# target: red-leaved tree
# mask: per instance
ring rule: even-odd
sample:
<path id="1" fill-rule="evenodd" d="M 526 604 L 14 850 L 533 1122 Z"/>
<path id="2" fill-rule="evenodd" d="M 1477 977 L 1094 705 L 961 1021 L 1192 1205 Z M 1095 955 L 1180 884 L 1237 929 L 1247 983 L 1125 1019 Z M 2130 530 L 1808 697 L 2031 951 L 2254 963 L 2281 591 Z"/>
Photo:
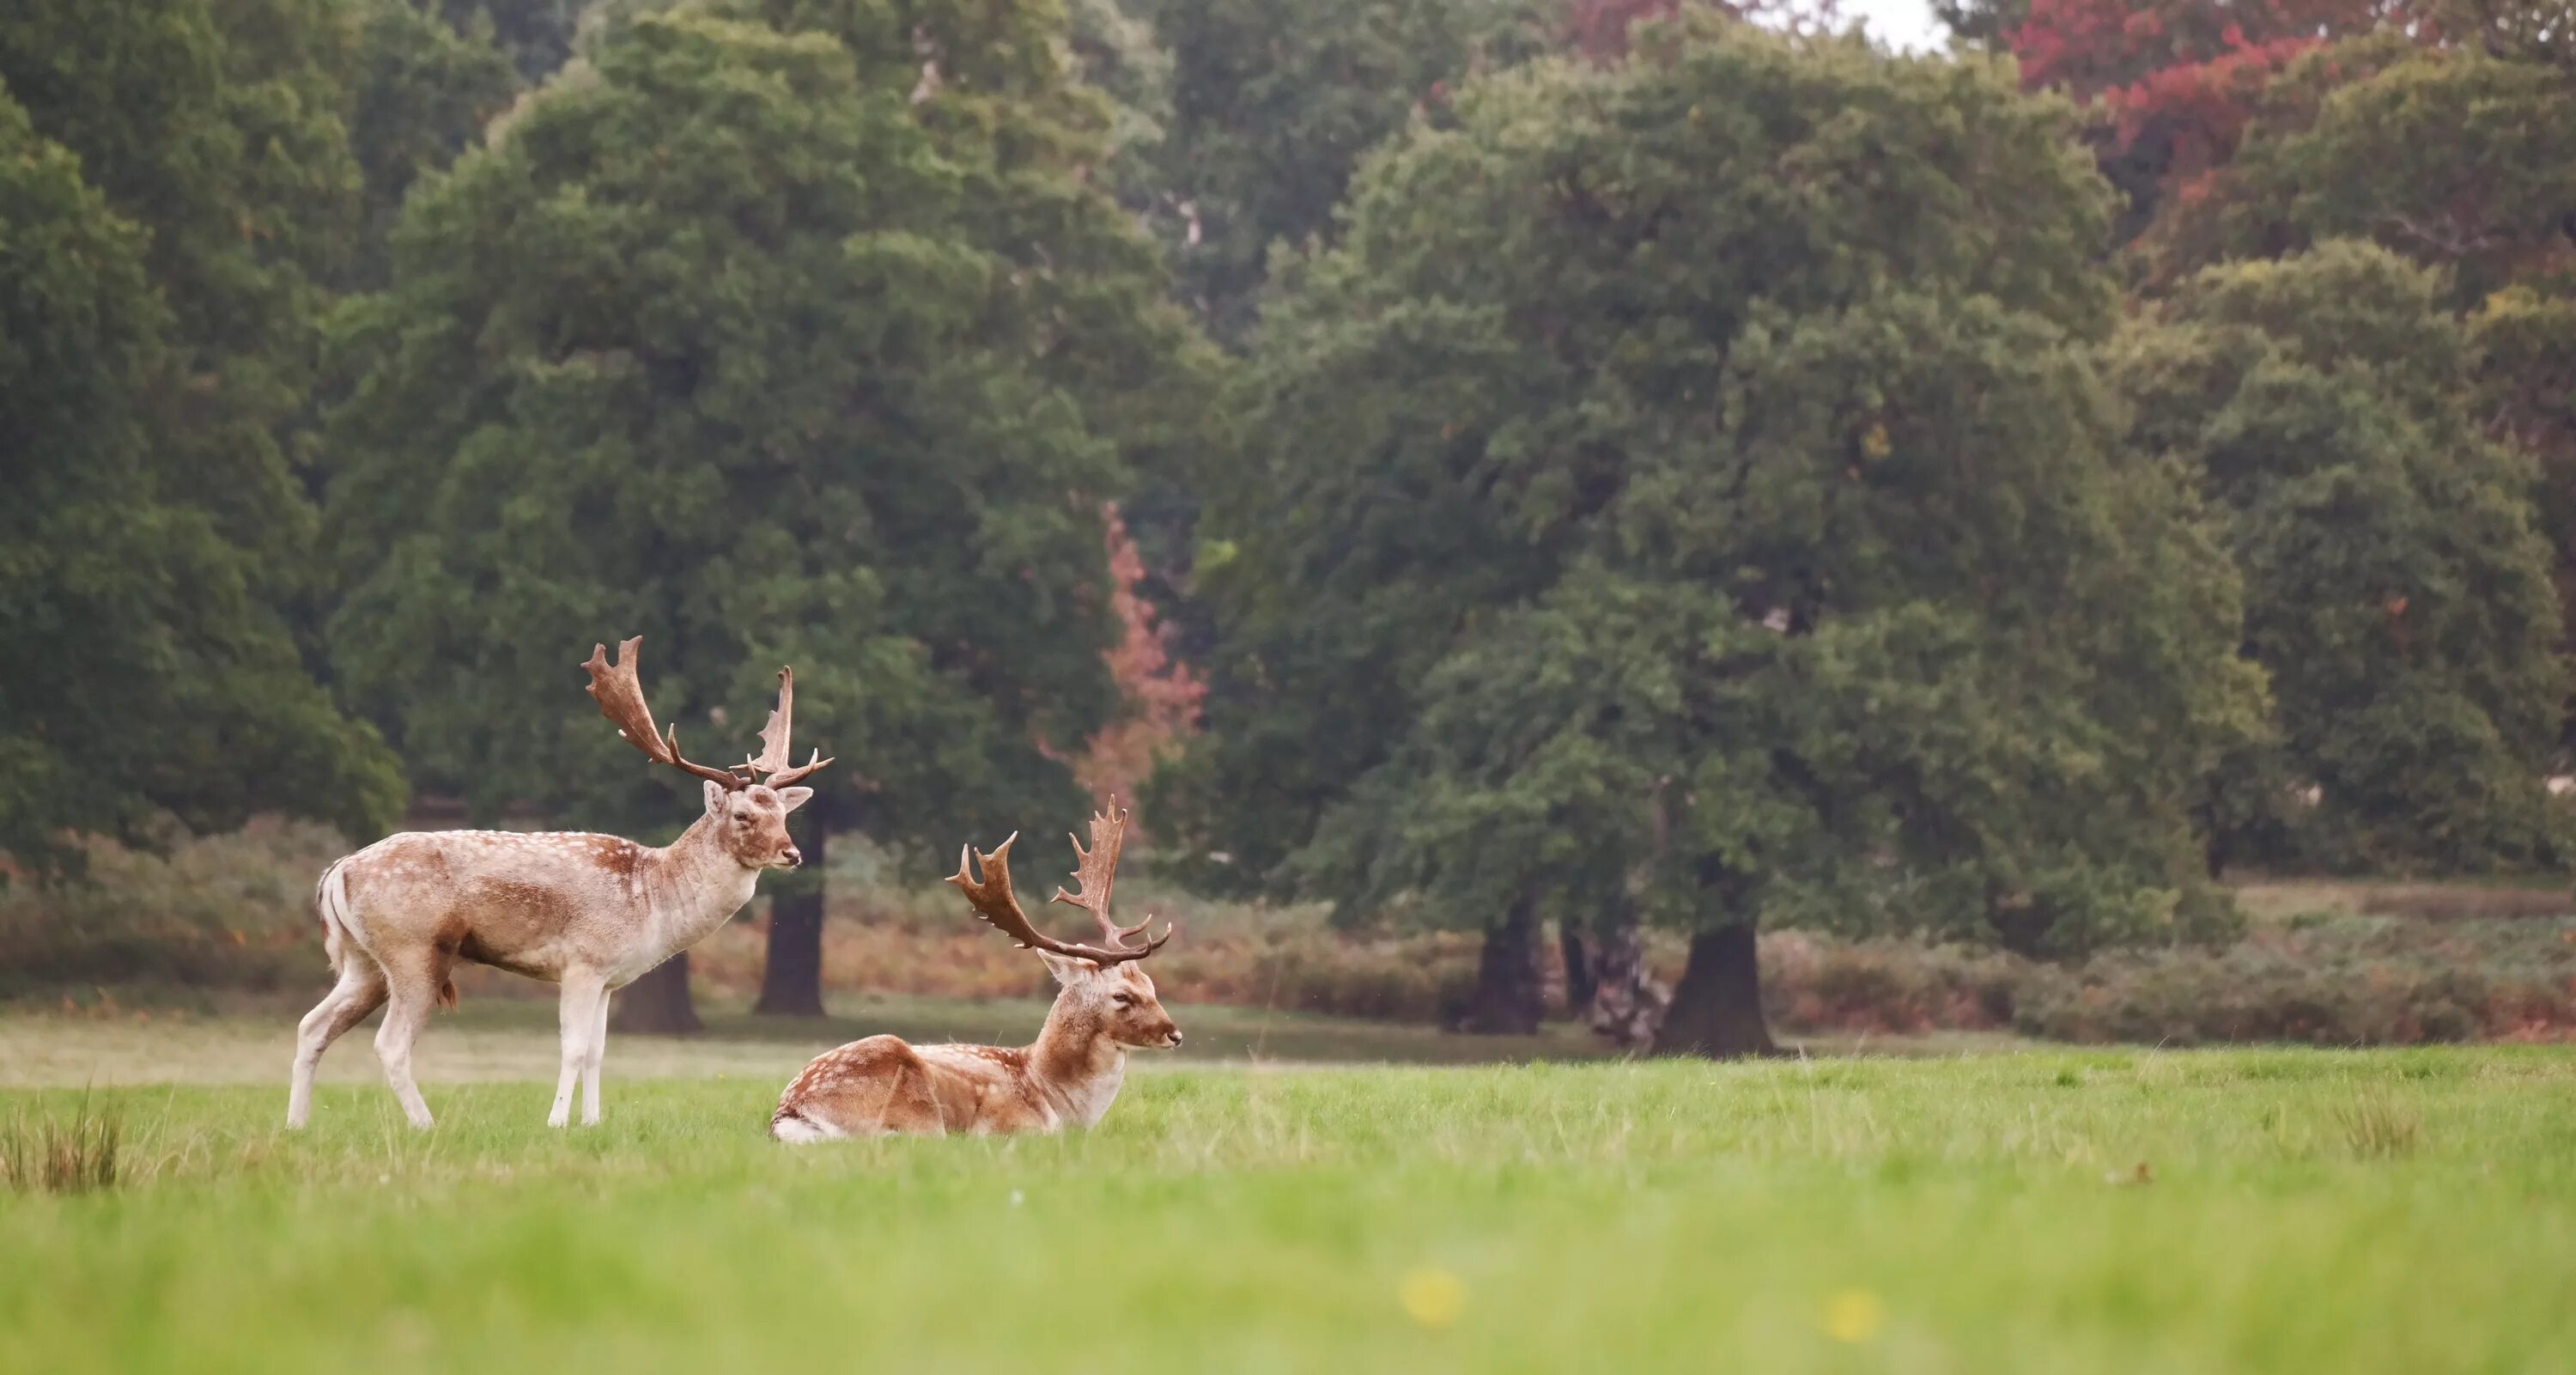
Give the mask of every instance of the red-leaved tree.
<path id="1" fill-rule="evenodd" d="M 2129 194 L 2135 212 L 2128 230 L 2142 228 L 2160 200 L 2188 189 L 2231 158 L 2274 76 L 2300 55 L 2337 39 L 2377 31 L 2394 31 L 2431 39 L 2434 27 L 2405 0 L 2034 0 L 2027 19 L 2008 36 L 2027 88 L 2057 90 L 2083 102 L 2100 102 L 2095 140 L 2106 174 Z"/>
<path id="2" fill-rule="evenodd" d="M 1125 707 L 1114 721 L 1090 737 L 1073 765 L 1077 781 L 1102 804 L 1114 797 L 1131 799 L 1158 762 L 1196 731 L 1207 684 L 1197 671 L 1171 654 L 1169 628 L 1140 589 L 1147 575 L 1143 560 L 1115 502 L 1103 510 L 1111 578 L 1111 607 L 1122 629 L 1118 643 L 1103 653 Z"/>

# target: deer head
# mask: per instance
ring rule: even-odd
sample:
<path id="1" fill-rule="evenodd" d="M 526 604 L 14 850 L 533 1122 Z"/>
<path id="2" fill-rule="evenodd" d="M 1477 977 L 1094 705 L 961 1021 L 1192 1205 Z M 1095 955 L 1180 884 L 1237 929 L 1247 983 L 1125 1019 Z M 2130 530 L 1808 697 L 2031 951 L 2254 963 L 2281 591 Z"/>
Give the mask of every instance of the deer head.
<path id="1" fill-rule="evenodd" d="M 792 668 L 780 669 L 778 703 L 760 734 L 762 753 L 726 770 L 690 762 L 679 750 L 675 724 L 657 731 L 638 678 L 640 635 L 621 643 L 616 661 L 610 662 L 604 645 L 595 645 L 593 655 L 582 666 L 592 678 L 587 690 L 624 739 L 649 758 L 699 778 L 717 844 L 745 868 L 795 868 L 802 856 L 788 835 L 784 818 L 811 798 L 811 788 L 790 785 L 835 761 L 814 753 L 804 765 L 789 766 L 793 691 Z"/>
<path id="2" fill-rule="evenodd" d="M 1100 946 L 1059 941 L 1036 930 L 1015 899 L 1008 867 L 1008 853 L 1016 833 L 989 854 L 965 848 L 959 872 L 947 881 L 957 885 L 981 919 L 1038 954 L 1061 986 L 1057 1008 L 1090 1014 L 1111 1040 L 1125 1047 L 1175 1047 L 1183 1037 L 1159 1002 L 1153 982 L 1139 966 L 1177 932 L 1174 926 L 1136 946 L 1127 943 L 1152 924 L 1153 917 L 1123 928 L 1110 917 L 1110 903 L 1127 815 L 1114 804 L 1091 819 L 1091 848 L 1071 837 L 1077 860 L 1077 893 L 1058 889 L 1051 899 L 1089 911 L 1108 945 Z"/>

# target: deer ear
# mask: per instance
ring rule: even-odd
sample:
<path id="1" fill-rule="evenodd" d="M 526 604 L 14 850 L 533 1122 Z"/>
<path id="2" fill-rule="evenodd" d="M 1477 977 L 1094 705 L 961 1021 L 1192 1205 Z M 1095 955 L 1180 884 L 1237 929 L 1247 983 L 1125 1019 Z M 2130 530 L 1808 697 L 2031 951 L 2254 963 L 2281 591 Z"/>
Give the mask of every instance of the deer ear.
<path id="1" fill-rule="evenodd" d="M 1060 985 L 1069 986 L 1085 974 L 1098 971 L 1099 966 L 1090 960 L 1075 957 L 1058 955 L 1050 951 L 1038 950 L 1037 954 Z"/>
<path id="2" fill-rule="evenodd" d="M 702 784 L 706 812 L 711 815 L 720 815 L 723 810 L 728 790 L 711 780 L 705 780 Z"/>
<path id="3" fill-rule="evenodd" d="M 782 805 L 782 813 L 791 813 L 806 803 L 813 794 L 813 789 L 800 786 L 792 786 L 775 791 Z"/>

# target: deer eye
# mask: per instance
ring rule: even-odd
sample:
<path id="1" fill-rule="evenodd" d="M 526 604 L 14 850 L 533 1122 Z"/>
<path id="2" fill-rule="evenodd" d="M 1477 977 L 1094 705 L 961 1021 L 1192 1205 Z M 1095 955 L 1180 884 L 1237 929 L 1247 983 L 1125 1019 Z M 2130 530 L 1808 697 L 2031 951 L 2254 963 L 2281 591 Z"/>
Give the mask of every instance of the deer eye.
<path id="1" fill-rule="evenodd" d="M 1121 992 L 1113 995 L 1111 1000 L 1115 1006 L 1123 1008 L 1130 1007 L 1134 1004 L 1135 999 L 1132 995 Z"/>

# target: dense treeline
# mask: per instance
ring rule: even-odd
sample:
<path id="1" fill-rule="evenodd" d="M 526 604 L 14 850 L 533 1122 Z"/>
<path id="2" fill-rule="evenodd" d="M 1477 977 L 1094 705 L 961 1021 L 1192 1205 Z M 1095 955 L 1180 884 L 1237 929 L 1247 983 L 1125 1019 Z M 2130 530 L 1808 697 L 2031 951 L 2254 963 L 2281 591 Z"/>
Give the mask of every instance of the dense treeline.
<path id="1" fill-rule="evenodd" d="M 2576 586 L 2576 54 L 2563 9 L 2490 0 L 1964 0 L 1950 56 L 1894 56 L 1815 10 L 1623 0 L 515 0 L 24 0 L 0 29 L 0 849 L 22 879 L 77 882 L 80 832 L 138 841 L 282 810 L 378 834 L 416 797 L 646 834 L 690 805 L 605 738 L 571 668 L 595 639 L 645 634 L 657 706 L 700 738 L 744 737 L 777 663 L 799 666 L 800 732 L 847 759 L 799 824 L 933 861 L 962 838 L 1058 824 L 1091 793 L 1140 783 L 1164 870 L 1210 890 L 1331 897 L 1350 918 L 1485 932 L 1471 1028 L 1528 1026 L 1549 924 L 1606 1034 L 1701 1053 L 1765 1048 L 1752 932 L 1764 923 L 1990 942 L 2040 959 L 2227 932 L 2227 866 L 2420 873 L 2544 870 L 2566 862 Z M 817 1010 L 823 902 L 814 877 L 776 889 L 762 1007 Z M 1638 956 L 1642 926 L 1690 933 L 1690 966 L 1668 994 Z M 685 1026 L 684 963 L 627 1006 Z"/>

